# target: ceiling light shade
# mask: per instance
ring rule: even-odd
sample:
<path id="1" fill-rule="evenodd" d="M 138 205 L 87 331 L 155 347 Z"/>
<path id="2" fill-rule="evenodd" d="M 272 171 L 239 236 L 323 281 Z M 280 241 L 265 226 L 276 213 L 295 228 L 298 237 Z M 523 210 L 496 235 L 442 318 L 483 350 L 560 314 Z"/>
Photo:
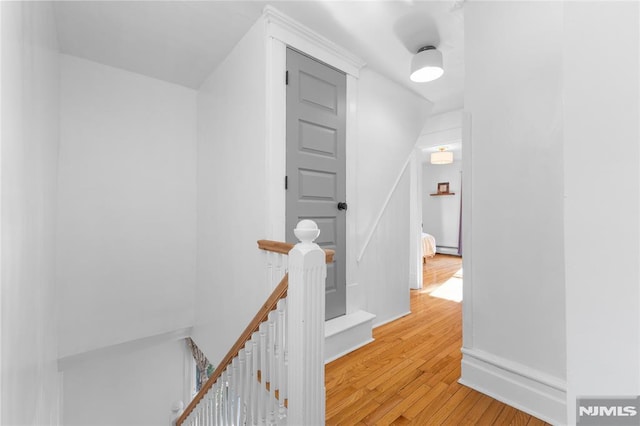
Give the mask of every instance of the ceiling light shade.
<path id="1" fill-rule="evenodd" d="M 441 147 L 438 152 L 431 153 L 430 158 L 431 164 L 449 164 L 453 163 L 453 153 L 449 151 L 445 151 L 445 147 Z"/>
<path id="2" fill-rule="evenodd" d="M 427 82 L 432 81 L 442 76 L 444 72 L 442 65 L 442 53 L 433 46 L 426 46 L 419 49 L 417 54 L 412 58 L 410 79 L 415 82 Z"/>

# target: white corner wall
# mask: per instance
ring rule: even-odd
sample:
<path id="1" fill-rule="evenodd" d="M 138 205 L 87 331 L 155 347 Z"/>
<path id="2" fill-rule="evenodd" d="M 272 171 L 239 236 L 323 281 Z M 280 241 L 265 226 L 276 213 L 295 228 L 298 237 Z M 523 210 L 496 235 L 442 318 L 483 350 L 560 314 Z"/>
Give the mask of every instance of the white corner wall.
<path id="1" fill-rule="evenodd" d="M 565 423 L 566 337 L 565 333 L 564 184 L 562 117 L 562 71 L 563 5 L 559 2 L 470 2 L 465 5 L 465 109 L 472 116 L 470 149 L 465 149 L 464 162 L 471 161 L 473 190 L 467 212 L 471 215 L 471 258 L 465 255 L 465 340 L 462 382 L 555 424 Z"/>
<path id="2" fill-rule="evenodd" d="M 61 143 L 59 165 L 58 258 L 60 357 L 187 327 L 193 323 L 196 249 L 196 91 L 129 72 L 70 56 L 61 55 Z"/>
<path id="3" fill-rule="evenodd" d="M 266 77 L 264 22 L 260 19 L 248 32 L 224 61 L 211 75 L 198 91 L 198 230 L 196 319 L 193 336 L 214 365 L 223 357 L 269 295 L 264 280 L 263 259 L 256 242 L 266 236 L 265 217 L 267 213 L 266 138 Z M 251 66 L 247 66 L 247 58 L 251 58 Z"/>
<path id="4" fill-rule="evenodd" d="M 410 232 L 410 162 L 416 142 L 432 106 L 429 102 L 383 77 L 370 69 L 363 68 L 358 81 L 357 106 L 357 158 L 347 160 L 356 171 L 356 199 L 350 202 L 355 205 L 358 264 L 358 285 L 354 291 L 363 309 L 376 315 L 375 325 L 386 323 L 410 312 L 409 290 L 413 265 L 409 255 L 412 237 L 417 237 L 420 229 L 415 230 L 416 236 Z"/>
<path id="5" fill-rule="evenodd" d="M 183 339 L 164 342 L 135 350 L 99 356 L 86 363 L 79 362 L 64 370 L 64 426 L 171 426 L 172 415 L 171 408 L 174 402 L 182 400 L 186 406 L 189 401 L 184 401 L 183 390 L 190 385 L 190 378 L 188 365 L 193 359 Z"/>
<path id="6" fill-rule="evenodd" d="M 1 325 L 0 358 L 1 362 L 0 425 L 21 425 L 25 424 L 50 425 L 60 424 L 60 381 L 57 369 L 57 334 L 55 324 L 54 244 L 55 240 L 54 229 L 57 160 L 59 143 L 58 129 L 59 71 L 55 26 L 51 4 L 31 2 L 2 2 L 0 6 L 1 24 L 1 150 L 1 276 L 0 299 Z"/>
<path id="7" fill-rule="evenodd" d="M 564 9 L 563 107 L 565 144 L 564 149 L 566 280 L 567 314 L 567 349 L 568 383 L 567 402 L 568 424 L 576 424 L 576 397 L 640 396 L 640 250 L 640 188 L 639 109 L 640 9 L 637 2 L 566 2 Z"/>

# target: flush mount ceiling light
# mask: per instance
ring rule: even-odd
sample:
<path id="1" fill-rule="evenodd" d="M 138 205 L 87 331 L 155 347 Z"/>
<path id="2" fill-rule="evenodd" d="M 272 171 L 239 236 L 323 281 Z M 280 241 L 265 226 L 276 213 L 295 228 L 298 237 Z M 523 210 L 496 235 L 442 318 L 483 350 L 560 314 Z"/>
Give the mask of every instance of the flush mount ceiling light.
<path id="1" fill-rule="evenodd" d="M 444 71 L 442 65 L 442 53 L 433 46 L 429 45 L 420 48 L 412 60 L 410 79 L 415 82 L 427 82 L 435 80 L 443 75 Z"/>
<path id="2" fill-rule="evenodd" d="M 440 147 L 438 152 L 431 153 L 430 158 L 431 164 L 451 164 L 453 161 L 453 153 L 449 151 L 445 151 L 445 147 Z"/>

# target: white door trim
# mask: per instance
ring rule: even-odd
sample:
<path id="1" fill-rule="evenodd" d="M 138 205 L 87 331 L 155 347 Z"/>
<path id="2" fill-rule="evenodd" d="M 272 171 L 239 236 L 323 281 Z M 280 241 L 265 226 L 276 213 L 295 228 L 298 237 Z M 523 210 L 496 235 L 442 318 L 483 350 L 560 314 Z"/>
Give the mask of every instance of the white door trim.
<path id="1" fill-rule="evenodd" d="M 357 78 L 360 70 L 365 64 L 362 60 L 350 52 L 326 38 L 282 13 L 273 7 L 268 5 L 263 9 L 263 18 L 265 22 L 265 29 L 267 37 L 276 39 L 316 59 Z"/>
<path id="2" fill-rule="evenodd" d="M 285 75 L 286 69 L 286 47 L 290 46 L 345 73 L 347 77 L 346 100 L 347 109 L 346 124 L 346 201 L 355 200 L 356 191 L 357 155 L 357 86 L 359 71 L 366 64 L 356 56 L 317 33 L 292 19 L 270 6 L 266 6 L 262 18 L 265 24 L 266 78 L 266 174 L 265 178 L 268 183 L 267 206 L 267 214 L 265 218 L 265 228 L 269 239 L 284 241 L 285 235 L 285 200 L 284 179 L 286 167 L 286 99 Z M 347 315 L 358 309 L 357 296 L 352 293 L 357 291 L 357 270 L 356 255 L 357 239 L 354 220 L 358 206 L 351 202 L 346 217 L 346 243 Z"/>

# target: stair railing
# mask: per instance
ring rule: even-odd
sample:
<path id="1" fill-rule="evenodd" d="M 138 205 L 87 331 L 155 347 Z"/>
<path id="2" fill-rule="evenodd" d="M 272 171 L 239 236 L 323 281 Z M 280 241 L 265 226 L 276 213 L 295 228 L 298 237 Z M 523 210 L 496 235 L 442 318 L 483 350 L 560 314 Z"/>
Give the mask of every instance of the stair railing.
<path id="1" fill-rule="evenodd" d="M 300 241 L 297 245 L 264 240 L 258 242 L 259 248 L 268 252 L 288 255 L 288 259 L 277 263 L 287 265 L 281 270 L 284 275 L 265 303 L 176 422 L 176 426 L 261 425 L 324 425 L 325 414 L 324 363 L 324 328 L 326 264 L 333 261 L 333 250 L 323 251 L 314 241 L 320 233 L 314 221 L 302 220 L 293 232 Z"/>

